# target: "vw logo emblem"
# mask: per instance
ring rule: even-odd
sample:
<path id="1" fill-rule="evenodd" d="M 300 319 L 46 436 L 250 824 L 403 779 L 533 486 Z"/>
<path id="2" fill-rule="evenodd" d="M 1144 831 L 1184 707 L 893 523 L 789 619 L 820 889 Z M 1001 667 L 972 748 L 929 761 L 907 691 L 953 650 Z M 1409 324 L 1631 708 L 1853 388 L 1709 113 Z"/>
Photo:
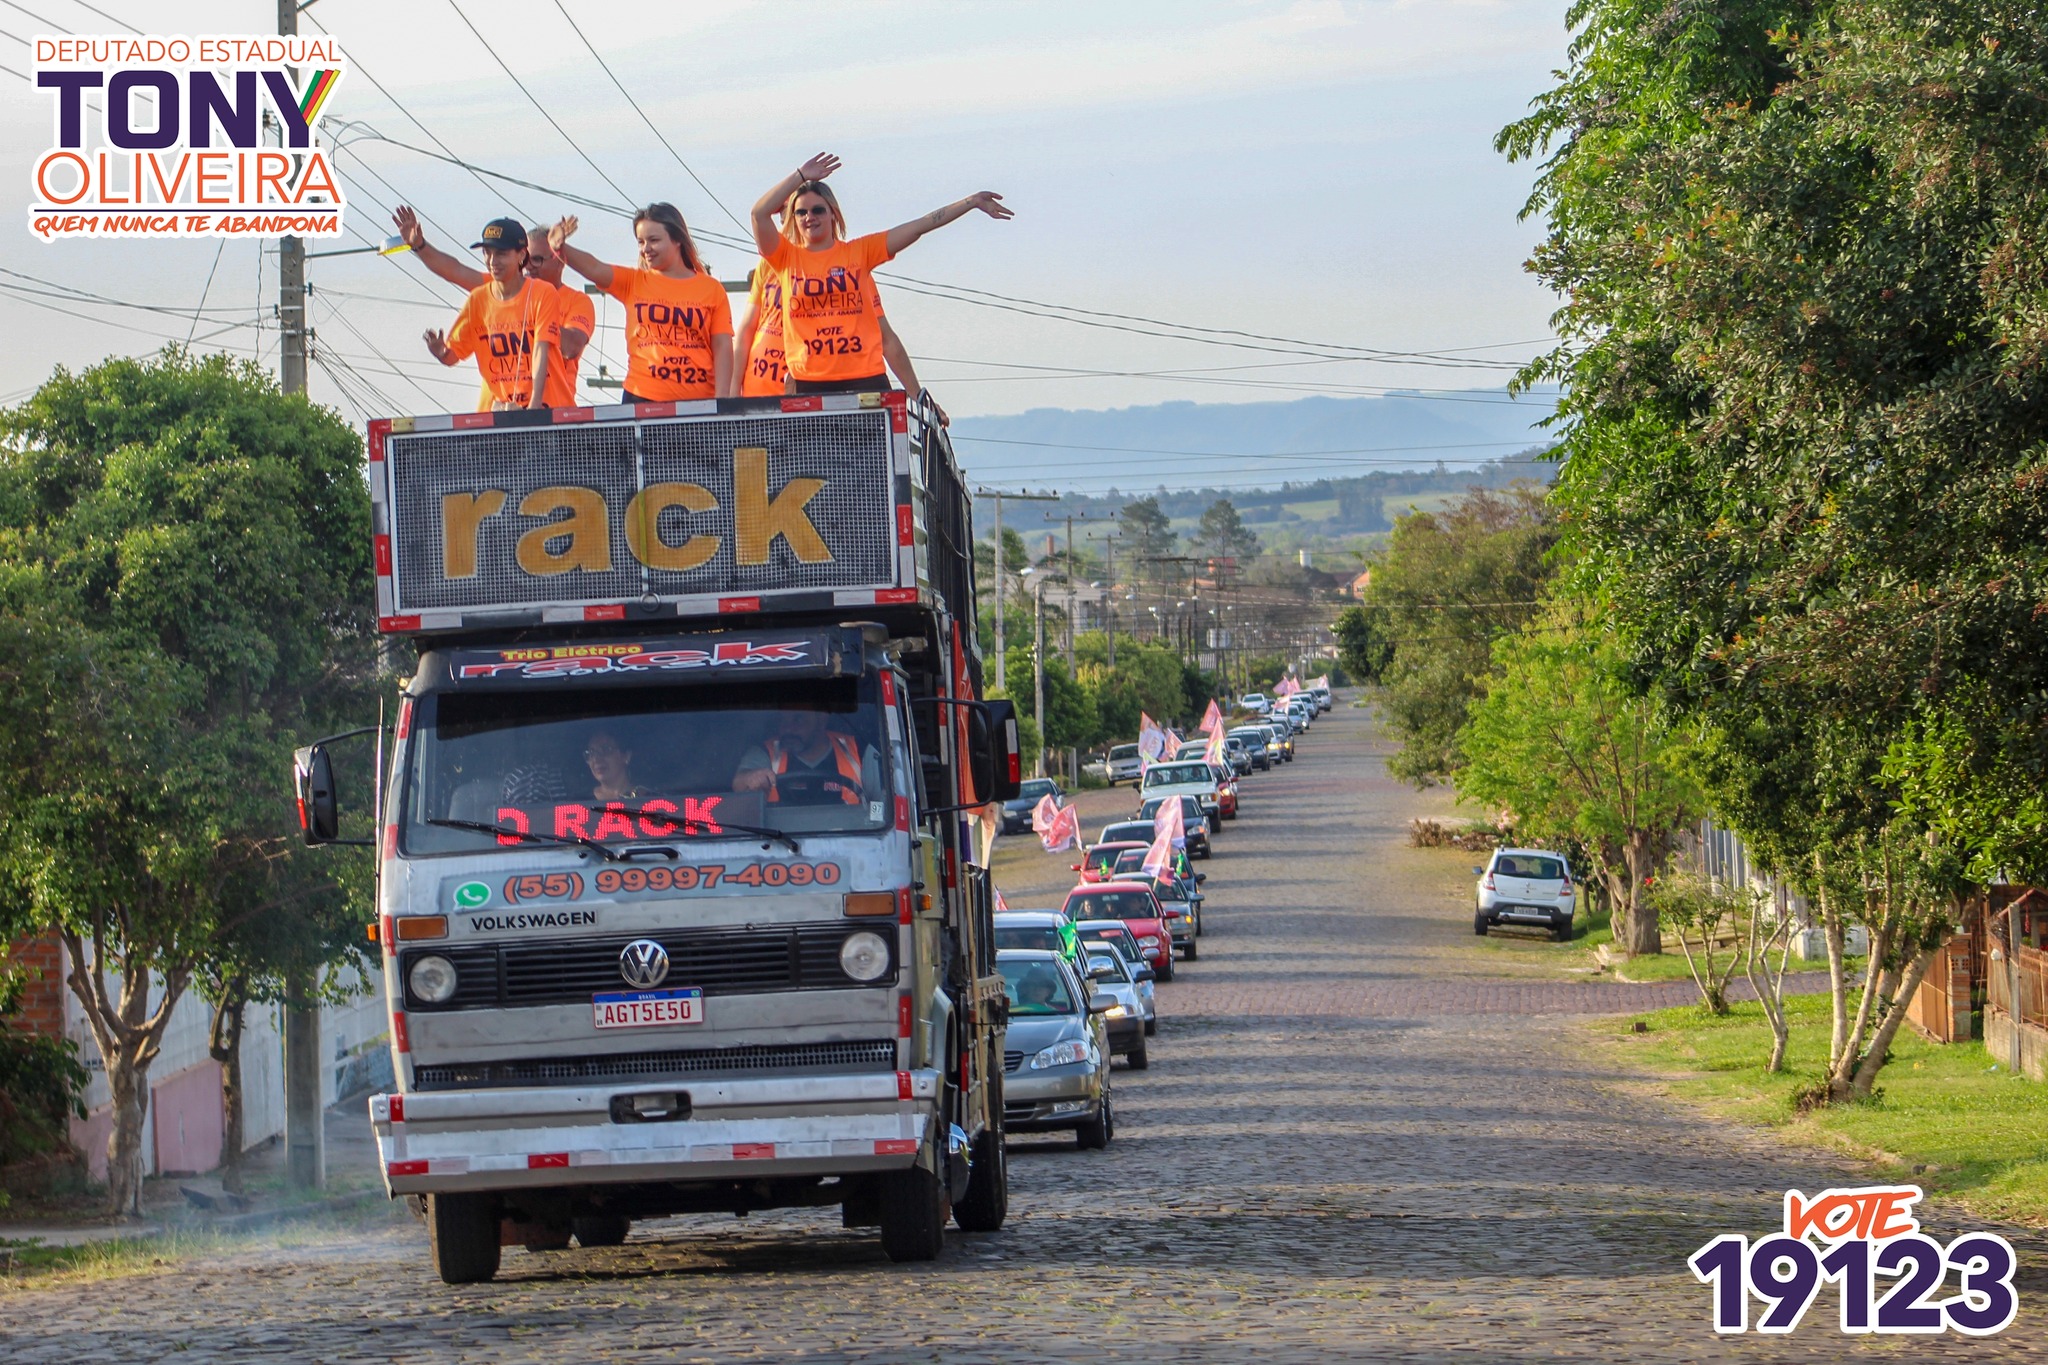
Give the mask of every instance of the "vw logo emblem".
<path id="1" fill-rule="evenodd" d="M 620 974 L 627 984 L 638 989 L 650 990 L 658 986 L 667 976 L 670 965 L 667 952 L 659 942 L 649 939 L 636 939 L 623 949 L 620 956 Z"/>

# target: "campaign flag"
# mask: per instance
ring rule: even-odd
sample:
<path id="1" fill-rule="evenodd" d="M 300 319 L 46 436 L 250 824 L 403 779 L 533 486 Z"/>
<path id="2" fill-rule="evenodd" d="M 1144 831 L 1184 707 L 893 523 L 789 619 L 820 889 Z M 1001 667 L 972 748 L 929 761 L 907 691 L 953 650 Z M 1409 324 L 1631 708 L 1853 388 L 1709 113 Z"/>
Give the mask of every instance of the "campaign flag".
<path id="1" fill-rule="evenodd" d="M 1059 809 L 1057 801 L 1053 794 L 1047 792 L 1034 807 L 1031 819 L 1031 827 L 1033 831 L 1042 835 L 1050 829 Z"/>
<path id="2" fill-rule="evenodd" d="M 1166 733 L 1160 725 L 1147 714 L 1141 711 L 1141 725 L 1138 747 L 1142 768 L 1160 760 L 1165 750 Z"/>
<path id="3" fill-rule="evenodd" d="M 997 913 L 1007 912 L 1009 908 L 1003 895 L 999 888 L 992 888 L 993 910 Z"/>
<path id="4" fill-rule="evenodd" d="M 1049 794 L 1043 797 L 1033 813 L 1032 828 L 1039 834 L 1043 848 L 1050 853 L 1071 845 L 1076 848 L 1081 847 L 1078 811 L 1072 806 L 1060 807 L 1053 796 Z"/>
<path id="5" fill-rule="evenodd" d="M 1216 701 L 1212 698 L 1209 702 L 1198 728 L 1198 732 L 1214 734 L 1220 734 L 1223 729 L 1223 718 Z"/>
<path id="6" fill-rule="evenodd" d="M 1309 685 L 1311 690 L 1322 691 L 1330 690 L 1329 676 L 1325 674 L 1311 681 Z"/>
<path id="7" fill-rule="evenodd" d="M 1168 727 L 1166 732 L 1167 742 L 1165 749 L 1165 754 L 1170 757 L 1177 757 L 1183 741 L 1182 737 L 1174 728 Z"/>
<path id="8" fill-rule="evenodd" d="M 1301 690 L 1299 682 L 1291 676 L 1281 678 L 1279 683 L 1273 688 L 1273 695 L 1278 698 L 1284 698 L 1292 695 Z"/>
<path id="9" fill-rule="evenodd" d="M 1225 736 L 1220 728 L 1209 733 L 1205 754 L 1206 759 L 1213 765 L 1228 767 L 1228 762 L 1225 749 Z"/>
<path id="10" fill-rule="evenodd" d="M 992 802 L 982 805 L 971 817 L 976 823 L 978 828 L 981 865 L 987 866 L 991 860 L 995 842 L 1001 830 L 1000 806 Z"/>
<path id="11" fill-rule="evenodd" d="M 1176 852 L 1185 846 L 1185 827 L 1179 798 L 1168 798 L 1162 802 L 1154 820 L 1155 837 L 1145 856 L 1142 870 L 1147 876 L 1162 877 L 1171 875 L 1176 859 Z"/>

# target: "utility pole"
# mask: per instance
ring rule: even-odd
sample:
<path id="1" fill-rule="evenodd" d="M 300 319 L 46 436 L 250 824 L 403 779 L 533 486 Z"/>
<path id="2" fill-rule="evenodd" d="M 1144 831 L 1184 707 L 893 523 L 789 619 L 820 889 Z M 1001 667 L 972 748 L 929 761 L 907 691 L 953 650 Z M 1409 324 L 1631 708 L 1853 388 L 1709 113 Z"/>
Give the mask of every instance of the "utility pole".
<path id="1" fill-rule="evenodd" d="M 293 1186 L 318 1189 L 326 1183 L 322 1095 L 321 1025 L 315 971 L 296 970 L 286 977 L 284 1006 L 284 1065 L 286 1109 L 287 1176 Z M 279 243 L 280 382 L 283 393 L 304 395 L 307 390 L 308 344 L 304 241 L 297 236 L 284 236 Z M 278 0 L 278 32 L 285 37 L 297 34 L 300 0 Z"/>
<path id="2" fill-rule="evenodd" d="M 1059 494 L 1032 494 L 1022 490 L 1010 495 L 998 489 L 975 489 L 975 496 L 993 499 L 995 509 L 994 526 L 994 615 L 996 646 L 996 688 L 1006 694 L 1006 645 L 1004 599 L 1004 584 L 1005 572 L 1002 531 L 1002 507 L 1005 497 L 1023 501 L 1059 502 Z"/>
<path id="3" fill-rule="evenodd" d="M 1041 778 L 1045 776 L 1044 758 L 1047 744 L 1047 720 L 1045 711 L 1043 590 L 1045 579 L 1041 576 L 1034 584 L 1036 633 L 1034 656 L 1034 712 L 1040 731 L 1040 743 L 1037 749 L 1035 775 Z"/>
<path id="4" fill-rule="evenodd" d="M 1116 583 L 1114 565 L 1114 545 L 1117 537 L 1113 534 L 1106 536 L 1088 536 L 1090 540 L 1103 541 L 1105 558 L 1105 631 L 1107 639 L 1107 660 L 1109 668 L 1113 671 L 1116 663 L 1116 621 L 1115 617 Z"/>

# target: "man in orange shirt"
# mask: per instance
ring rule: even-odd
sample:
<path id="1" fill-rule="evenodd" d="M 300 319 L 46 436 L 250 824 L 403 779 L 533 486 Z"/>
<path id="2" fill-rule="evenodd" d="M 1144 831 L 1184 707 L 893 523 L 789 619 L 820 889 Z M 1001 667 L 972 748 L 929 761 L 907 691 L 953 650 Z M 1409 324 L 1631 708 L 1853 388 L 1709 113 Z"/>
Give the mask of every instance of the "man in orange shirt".
<path id="1" fill-rule="evenodd" d="M 999 220 L 1015 216 L 994 192 L 982 192 L 884 232 L 846 241 L 844 219 L 832 190 L 822 182 L 841 164 L 835 156 L 820 153 L 776 185 L 752 207 L 752 226 L 756 245 L 765 263 L 782 278 L 784 347 L 793 390 L 798 393 L 865 392 L 887 389 L 884 325 L 871 271 L 929 232 L 977 209 Z"/>
<path id="2" fill-rule="evenodd" d="M 550 248 L 544 228 L 533 228 L 527 233 L 527 278 L 543 282 L 559 291 L 556 300 L 561 338 L 550 361 L 545 405 L 552 407 L 575 406 L 580 359 L 595 329 L 595 310 L 581 290 L 563 284 L 563 260 Z M 488 282 L 489 276 L 429 243 L 413 209 L 400 204 L 393 216 L 399 235 L 431 273 L 468 291 Z M 486 385 L 479 406 L 482 411 L 492 407 L 491 393 Z"/>
<path id="3" fill-rule="evenodd" d="M 423 335 L 429 350 L 442 364 L 452 366 L 473 355 L 496 408 L 545 408 L 550 354 L 560 343 L 556 291 L 544 282 L 528 280 L 524 274 L 528 257 L 526 231 L 515 219 L 497 219 L 487 224 L 476 247 L 483 249 L 491 280 L 473 290 L 448 333 L 430 330 Z"/>

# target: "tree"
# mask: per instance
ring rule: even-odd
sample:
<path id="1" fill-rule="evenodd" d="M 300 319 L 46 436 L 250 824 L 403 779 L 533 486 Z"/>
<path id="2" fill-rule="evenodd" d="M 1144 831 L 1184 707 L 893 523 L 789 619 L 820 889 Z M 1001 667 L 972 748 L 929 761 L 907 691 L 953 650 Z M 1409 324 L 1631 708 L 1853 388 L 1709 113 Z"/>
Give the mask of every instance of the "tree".
<path id="1" fill-rule="evenodd" d="M 1480 694 L 1480 679 L 1490 670 L 1492 641 L 1521 627 L 1534 614 L 1538 589 L 1548 575 L 1544 557 L 1556 538 L 1542 488 L 1525 483 L 1502 490 L 1477 489 L 1437 512 L 1412 511 L 1401 517 L 1373 570 L 1365 608 L 1395 647 L 1381 674 L 1380 712 L 1403 745 L 1387 764 L 1394 775 L 1419 784 L 1447 777 L 1463 764 L 1457 741 L 1470 702 Z"/>
<path id="2" fill-rule="evenodd" d="M 1165 512 L 1161 509 L 1156 496 L 1145 496 L 1125 505 L 1120 512 L 1121 539 L 1133 562 L 1141 565 L 1148 561 L 1173 554 L 1179 541 Z"/>
<path id="3" fill-rule="evenodd" d="M 32 671 L 7 694 L 9 741 L 0 744 L 8 818 L 0 827 L 0 896 L 20 899 L 39 923 L 57 925 L 67 946 L 69 987 L 81 1003 L 107 1070 L 115 1115 L 109 1146 L 109 1199 L 116 1212 L 138 1208 L 148 1077 L 172 1011 L 196 975 L 241 928 L 303 896 L 284 784 L 291 749 L 314 733 L 359 718 L 372 657 L 369 510 L 358 435 L 331 414 L 280 392 L 263 372 L 218 358 L 194 362 L 173 349 L 149 361 L 111 360 L 77 375 L 61 369 L 27 402 L 0 419 L 0 608 L 11 653 Z M 320 895 L 348 895 L 330 881 Z"/>
<path id="4" fill-rule="evenodd" d="M 1593 624 L 1590 611 L 1579 603 L 1558 603 L 1529 630 L 1502 637 L 1492 649 L 1496 668 L 1457 739 L 1466 762 L 1458 777 L 1460 798 L 1509 812 L 1517 828 L 1541 837 L 1578 840 L 1591 855 L 1615 916 L 1615 939 L 1631 956 L 1662 951 L 1655 904 L 1642 899 L 1643 886 L 1663 865 L 1677 833 L 1701 814 L 1701 795 L 1687 768 L 1687 745 L 1660 723 L 1654 703 L 1628 690 L 1613 637 Z"/>
<path id="5" fill-rule="evenodd" d="M 2048 250 L 2039 228 L 2048 119 L 2048 22 L 2037 9 L 1989 0 L 1846 0 L 1669 7 L 1627 0 L 1584 0 L 1568 72 L 1499 143 L 1513 156 L 1548 156 L 1529 207 L 1550 225 L 1534 267 L 1567 300 L 1556 321 L 1565 343 L 1522 376 L 1565 381 L 1560 499 L 1577 561 L 1596 579 L 1630 648 L 1632 677 L 1699 724 L 1711 793 L 1782 874 L 1801 878 L 1822 909 L 1836 986 L 1828 1097 L 1868 1091 L 1929 936 L 1937 935 L 1958 875 L 2032 819 L 2007 784 L 2048 759 L 2048 613 L 2041 610 L 2048 573 L 2048 341 Z M 1900 800 L 1904 773 L 1885 773 L 1885 756 L 1932 742 L 1954 820 Z M 1858 918 L 1881 939 L 1853 1020 L 1840 970 L 1838 936 Z"/>
<path id="6" fill-rule="evenodd" d="M 1345 672 L 1362 684 L 1376 685 L 1393 657 L 1394 647 L 1387 633 L 1363 607 L 1352 605 L 1341 611 L 1331 627 L 1337 638 L 1340 660 Z"/>
<path id="7" fill-rule="evenodd" d="M 1232 502 L 1226 497 L 1211 504 L 1204 512 L 1191 543 L 1213 559 L 1233 559 L 1241 570 L 1258 554 L 1259 538 L 1243 521 Z"/>

